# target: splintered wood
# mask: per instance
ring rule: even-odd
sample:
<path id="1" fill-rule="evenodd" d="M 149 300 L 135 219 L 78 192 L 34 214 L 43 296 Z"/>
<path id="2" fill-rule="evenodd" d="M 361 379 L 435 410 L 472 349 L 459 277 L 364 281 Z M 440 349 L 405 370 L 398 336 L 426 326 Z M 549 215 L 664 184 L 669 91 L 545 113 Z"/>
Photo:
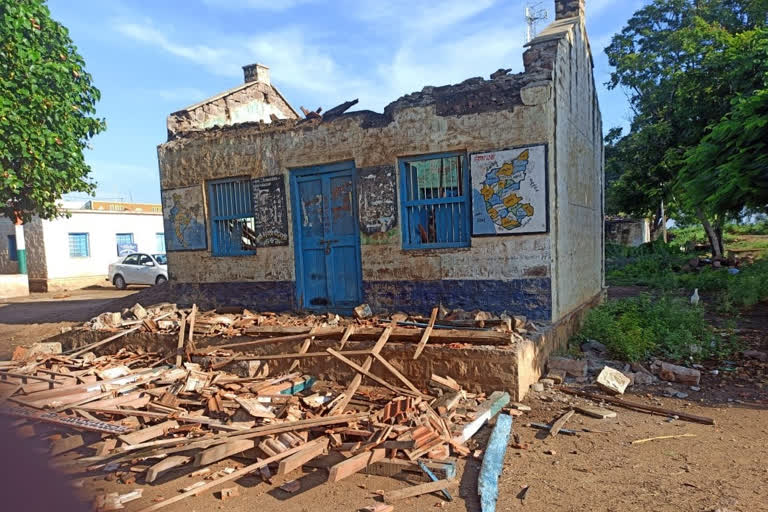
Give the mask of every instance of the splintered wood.
<path id="1" fill-rule="evenodd" d="M 305 323 L 288 323 L 273 313 L 255 314 L 246 310 L 212 312 L 186 311 L 167 304 L 145 309 L 138 305 L 123 313 L 104 313 L 82 327 L 110 331 L 99 341 L 64 351 L 58 343 L 16 351 L 14 361 L 0 362 L 0 414 L 15 418 L 17 432 L 48 439 L 53 466 L 73 474 L 100 471 L 128 475 L 119 478 L 133 483 L 142 474 L 144 483 L 176 481 L 180 493 L 152 503 L 139 492 L 103 494 L 95 501 L 103 510 L 123 508 L 123 503 L 136 500 L 143 512 L 158 510 L 197 494 L 216 491 L 221 500 L 238 499 L 244 488 L 218 486 L 255 472 L 270 486 L 273 474 L 282 478 L 310 465 L 320 464 L 329 471 L 329 483 L 339 482 L 359 472 L 375 472 L 379 464 L 420 474 L 424 466 L 440 473 L 445 480 L 388 492 L 385 498 L 392 501 L 455 487 L 455 455 L 466 456 L 472 451 L 464 443 L 509 401 L 507 393 L 494 393 L 488 398 L 468 393 L 449 375 L 432 375 L 428 388 L 420 388 L 409 378 L 407 368 L 386 358 L 384 349 L 390 340 L 416 345 L 416 359 L 428 343 L 510 343 L 510 334 L 492 330 L 464 331 L 436 326 L 437 307 L 425 327 L 399 327 L 394 319 L 382 326 L 374 316 L 344 326 L 336 315 L 305 317 Z M 300 362 L 323 357 L 347 373 L 346 387 L 334 382 L 320 382 L 295 370 L 310 367 Z M 121 345 L 126 335 L 138 332 L 173 335 L 172 346 L 153 352 Z M 214 464 L 233 458 L 252 462 L 241 469 L 212 470 Z M 210 335 L 225 337 L 248 335 L 251 340 L 226 343 L 201 338 Z M 289 482 L 288 493 L 301 491 L 299 484 Z M 268 345 L 270 355 L 257 353 Z M 277 366 L 288 371 L 273 372 Z M 182 477 L 195 475 L 197 481 Z"/>

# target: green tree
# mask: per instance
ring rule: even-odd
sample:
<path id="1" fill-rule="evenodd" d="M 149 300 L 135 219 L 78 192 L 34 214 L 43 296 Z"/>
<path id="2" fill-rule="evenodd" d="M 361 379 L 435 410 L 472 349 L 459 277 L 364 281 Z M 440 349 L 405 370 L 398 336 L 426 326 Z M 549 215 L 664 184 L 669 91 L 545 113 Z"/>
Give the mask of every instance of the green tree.
<path id="1" fill-rule="evenodd" d="M 763 82 L 752 92 L 739 95 L 731 101 L 731 109 L 724 117 L 709 125 L 707 133 L 698 144 L 687 151 L 679 179 L 681 188 L 688 190 L 687 198 L 691 203 L 701 205 L 708 210 L 727 214 L 736 215 L 745 210 L 768 212 L 768 29 L 759 29 L 739 35 L 743 42 L 733 46 L 719 58 L 724 61 L 726 80 L 738 79 L 745 74 L 753 74 Z"/>
<path id="2" fill-rule="evenodd" d="M 686 188 L 679 179 L 687 151 L 698 144 L 707 132 L 709 126 L 728 113 L 731 99 L 743 94 L 749 94 L 759 85 L 760 75 L 751 74 L 745 65 L 739 73 L 730 73 L 728 59 L 723 57 L 733 48 L 744 44 L 750 38 L 739 36 L 765 25 L 768 6 L 766 0 L 655 0 L 634 14 L 620 33 L 614 36 L 606 51 L 611 65 L 615 67 L 608 84 L 610 88 L 621 87 L 628 91 L 633 117 L 629 134 L 614 143 L 623 150 L 614 153 L 612 165 L 623 171 L 608 195 L 616 198 L 622 210 L 633 213 L 652 212 L 663 205 L 673 209 L 692 209 L 707 230 L 715 255 L 722 255 L 722 241 L 718 234 L 726 217 L 725 212 L 704 208 L 709 205 L 691 201 Z"/>
<path id="3" fill-rule="evenodd" d="M 20 222 L 28 220 L 33 214 L 47 219 L 60 215 L 56 203 L 64 194 L 71 192 L 92 193 L 96 185 L 89 179 L 90 167 L 85 163 L 83 152 L 91 138 L 105 128 L 104 121 L 95 117 L 95 105 L 101 94 L 92 84 L 92 77 L 85 70 L 85 64 L 69 36 L 67 29 L 51 18 L 49 10 L 43 0 L 0 0 L 0 205 L 2 214 Z"/>

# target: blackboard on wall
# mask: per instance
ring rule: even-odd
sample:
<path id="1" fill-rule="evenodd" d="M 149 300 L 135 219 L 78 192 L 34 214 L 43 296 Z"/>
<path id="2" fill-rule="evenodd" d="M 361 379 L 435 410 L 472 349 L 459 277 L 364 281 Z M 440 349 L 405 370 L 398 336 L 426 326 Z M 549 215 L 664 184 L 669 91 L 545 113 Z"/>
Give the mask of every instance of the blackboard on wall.
<path id="1" fill-rule="evenodd" d="M 263 247 L 285 246 L 289 244 L 289 237 L 286 198 L 285 178 L 281 175 L 258 178 L 252 180 L 252 189 L 253 207 L 257 237 L 257 247 Z"/>
<path id="2" fill-rule="evenodd" d="M 395 166 L 384 165 L 359 169 L 358 182 L 358 193 L 360 224 L 361 231 L 366 235 L 371 235 L 388 232 L 397 226 L 397 197 L 395 173 Z"/>

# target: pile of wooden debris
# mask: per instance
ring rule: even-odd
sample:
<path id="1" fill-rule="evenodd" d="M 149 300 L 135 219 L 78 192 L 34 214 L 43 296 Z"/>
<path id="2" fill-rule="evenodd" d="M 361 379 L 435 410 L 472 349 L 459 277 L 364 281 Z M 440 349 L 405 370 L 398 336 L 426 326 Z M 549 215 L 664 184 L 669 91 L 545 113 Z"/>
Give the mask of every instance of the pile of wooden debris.
<path id="1" fill-rule="evenodd" d="M 430 325 L 437 330 L 461 329 L 482 332 L 511 332 L 524 335 L 539 329 L 535 324 L 522 315 L 493 314 L 485 311 L 465 311 L 461 309 L 449 310 L 441 306 L 434 308 L 429 318 L 398 312 L 385 319 L 375 315 L 366 303 L 355 308 L 355 317 L 342 317 L 334 313 L 298 315 L 286 313 L 281 314 L 270 312 L 255 313 L 240 307 L 225 307 L 205 312 L 198 312 L 190 328 L 195 335 L 216 336 L 235 336 L 274 333 L 306 333 L 312 328 L 342 329 L 351 325 L 358 327 L 373 327 L 395 323 L 397 327 L 414 328 L 425 328 Z M 146 308 L 138 304 L 119 312 L 105 312 L 85 323 L 82 328 L 92 330 L 116 330 L 128 327 L 154 332 L 173 333 L 178 331 L 185 316 L 185 311 L 177 308 L 176 304 L 166 303 Z"/>
<path id="2" fill-rule="evenodd" d="M 375 472 L 377 466 L 421 472 L 428 482 L 383 494 L 387 503 L 422 494 L 439 491 L 444 499 L 450 499 L 449 489 L 457 485 L 455 456 L 468 456 L 475 447 L 471 437 L 511 401 L 508 393 L 497 391 L 487 396 L 467 393 L 450 377 L 433 375 L 428 389 L 419 389 L 380 353 L 390 338 L 414 342 L 417 355 L 433 334 L 438 338 L 434 313 L 423 329 L 397 327 L 396 319 L 379 328 L 359 319 L 344 326 L 293 326 L 298 333 L 284 336 L 286 325 L 275 331 L 268 330 L 270 315 L 257 315 L 242 311 L 236 314 L 184 312 L 169 304 L 147 309 L 134 307 L 126 313 L 100 315 L 98 322 L 123 329 L 95 343 L 64 351 L 59 343 L 41 343 L 15 352 L 13 361 L 0 361 L 0 414 L 14 417 L 17 434 L 47 438 L 51 443 L 52 464 L 71 473 L 102 470 L 129 483 L 152 484 L 161 475 L 207 475 L 208 480 L 180 485 L 180 494 L 143 507 L 141 512 L 155 510 L 207 491 L 248 474 L 260 475 L 268 483 L 273 475 L 286 475 L 321 458 L 327 463 L 329 481 L 335 482 L 361 471 Z M 224 370 L 239 357 L 247 360 L 247 347 L 287 341 L 304 339 L 300 352 L 276 356 L 294 360 L 288 371 L 276 376 L 260 370 L 238 374 Z M 336 382 L 315 382 L 315 378 L 295 371 L 302 356 L 307 356 L 315 335 L 338 340 L 337 348 L 327 348 L 322 356 L 337 359 L 349 368 L 352 379 L 345 387 Z M 98 349 L 135 330 L 173 330 L 178 330 L 178 351 L 174 354 L 121 350 L 103 355 Z M 246 342 L 196 349 L 193 334 L 223 331 L 241 330 L 257 337 Z M 142 487 L 125 494 L 113 493 L 97 496 L 95 506 L 102 510 L 121 509 L 127 501 L 142 500 Z M 378 336 L 371 350 L 344 350 L 345 344 L 358 330 Z M 241 469 L 213 472 L 206 467 L 231 456 L 249 461 Z M 465 331 L 494 339 L 510 339 L 510 333 Z M 237 496 L 237 488 L 220 489 L 222 499 Z M 373 364 L 387 370 L 385 379 L 371 372 Z M 364 380 L 377 387 L 361 387 Z"/>

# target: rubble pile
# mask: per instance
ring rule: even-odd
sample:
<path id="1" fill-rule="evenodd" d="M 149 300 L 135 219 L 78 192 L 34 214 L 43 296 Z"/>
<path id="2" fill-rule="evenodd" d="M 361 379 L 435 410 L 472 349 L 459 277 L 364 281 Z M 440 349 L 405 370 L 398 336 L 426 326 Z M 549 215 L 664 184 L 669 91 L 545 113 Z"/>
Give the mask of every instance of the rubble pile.
<path id="1" fill-rule="evenodd" d="M 413 342 L 418 355 L 426 342 L 441 342 L 434 312 L 421 329 L 422 317 L 394 317 L 387 324 L 375 317 L 343 319 L 335 315 L 295 317 L 265 313 L 184 311 L 169 303 L 146 308 L 137 305 L 122 312 L 101 314 L 82 328 L 116 333 L 91 344 L 64 351 L 60 343 L 40 343 L 16 350 L 12 361 L 0 361 L 0 414 L 14 418 L 17 434 L 48 439 L 52 465 L 69 473 L 101 472 L 130 486 L 152 484 L 160 477 L 195 476 L 197 481 L 179 480 L 179 493 L 148 505 L 142 511 L 156 510 L 248 474 L 260 475 L 269 484 L 275 476 L 282 480 L 304 466 L 327 468 L 329 482 L 337 482 L 359 472 L 389 475 L 403 470 L 419 475 L 426 483 L 383 494 L 386 503 L 437 491 L 445 499 L 450 499 L 449 489 L 456 486 L 456 457 L 469 456 L 476 447 L 473 436 L 508 405 L 511 396 L 500 390 L 487 395 L 468 393 L 449 376 L 433 375 L 427 389 L 419 389 L 380 354 L 390 337 Z M 352 376 L 350 383 L 321 382 L 296 370 L 299 359 L 309 351 L 316 333 L 335 333 L 338 344 L 321 354 L 346 364 Z M 278 344 L 288 339 L 304 341 L 299 352 L 272 355 L 294 361 L 288 371 L 273 376 L 266 365 L 257 365 L 245 373 L 230 371 L 235 358 L 248 359 L 248 345 Z M 178 350 L 173 354 L 122 348 L 105 355 L 102 348 L 133 331 L 178 332 Z M 97 510 L 117 510 L 129 503 L 142 504 L 144 488 L 137 487 L 126 493 L 101 494 L 93 499 Z M 234 347 L 214 346 L 197 349 L 194 338 L 197 334 L 230 336 L 247 333 L 253 338 Z M 508 320 L 491 317 L 451 320 L 446 313 L 444 322 L 494 323 L 496 338 L 511 340 Z M 369 350 L 345 350 L 345 343 L 359 330 L 376 334 L 376 344 Z M 218 489 L 221 499 L 238 499 L 237 487 Z M 221 461 L 237 460 L 238 464 L 215 472 L 211 466 Z M 301 483 L 289 480 L 280 487 L 296 493 Z M 387 379 L 370 372 L 374 364 L 387 369 Z M 469 341 L 483 332 L 456 331 Z"/>

